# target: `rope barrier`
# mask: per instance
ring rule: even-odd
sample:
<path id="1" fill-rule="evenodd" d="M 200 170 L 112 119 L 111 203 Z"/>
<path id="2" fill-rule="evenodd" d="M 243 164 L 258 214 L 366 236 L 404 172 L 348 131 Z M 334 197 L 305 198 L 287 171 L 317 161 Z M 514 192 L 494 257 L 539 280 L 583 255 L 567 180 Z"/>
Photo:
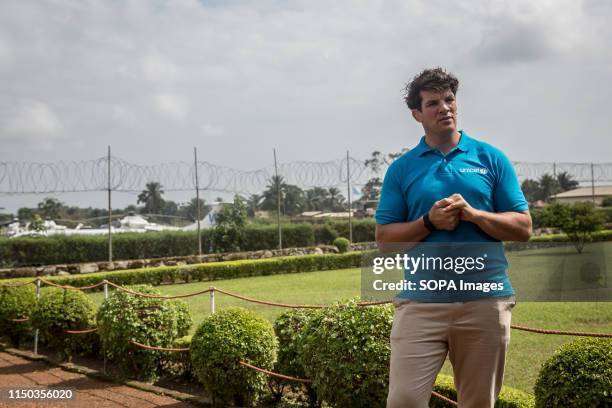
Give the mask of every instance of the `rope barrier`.
<path id="1" fill-rule="evenodd" d="M 200 291 L 181 295 L 159 295 L 143 293 L 131 290 L 121 285 L 116 284 L 110 281 L 104 280 L 92 285 L 80 287 L 56 284 L 43 278 L 38 278 L 31 281 L 14 284 L 0 284 L 0 287 L 19 287 L 34 283 L 38 280 L 48 285 L 69 290 L 84 290 L 91 289 L 107 284 L 119 290 L 133 295 L 147 298 L 166 299 L 170 299 L 185 298 L 216 291 L 235 298 L 254 303 L 277 307 L 318 309 L 326 307 L 325 305 L 303 304 L 291 304 L 267 301 L 252 298 L 217 288 L 213 287 Z M 606 338 L 612 338 L 612 333 L 581 332 L 577 331 L 565 331 L 544 329 L 518 325 L 511 325 L 512 329 L 542 334 L 548 334 Z M 391 301 L 367 301 L 356 303 L 360 306 L 371 306 L 391 303 Z M 16 319 L 11 320 L 17 322 L 22 322 L 28 320 Z"/>
<path id="2" fill-rule="evenodd" d="M 458 403 L 455 401 L 449 398 L 445 397 L 445 396 L 434 391 L 432 391 L 432 395 L 449 403 L 453 405 L 454 406 L 458 406 Z"/>
<path id="3" fill-rule="evenodd" d="M 223 290 L 218 288 L 213 288 L 217 292 L 223 293 L 229 296 L 250 302 L 272 306 L 292 308 L 311 308 L 316 309 L 326 307 L 323 305 L 310 305 L 306 304 L 302 305 L 292 304 L 288 304 L 272 302 L 255 299 Z"/>
<path id="4" fill-rule="evenodd" d="M 515 325 L 511 325 L 512 330 L 513 329 L 543 334 L 550 334 L 563 335 L 578 336 L 593 337 L 612 338 L 612 333 L 606 333 L 584 332 L 568 331 L 552 330 L 533 328 L 525 326 Z"/>
<path id="5" fill-rule="evenodd" d="M 150 350 L 161 351 L 169 351 L 186 352 L 190 350 L 189 348 L 172 348 L 158 347 L 146 345 L 143 344 L 132 340 L 128 341 L 134 345 L 141 348 Z"/>
<path id="6" fill-rule="evenodd" d="M 255 366 L 250 364 L 243 361 L 238 362 L 243 366 L 247 367 L 274 377 L 286 380 L 299 382 L 303 383 L 308 384 L 312 383 L 312 380 L 293 377 L 277 373 L 261 368 Z"/>
<path id="7" fill-rule="evenodd" d="M 36 279 L 26 282 L 21 282 L 12 284 L 10 283 L 0 284 L 0 287 L 6 287 L 11 288 L 25 286 L 36 282 Z"/>
<path id="8" fill-rule="evenodd" d="M 133 295 L 147 298 L 166 299 L 173 299 L 191 297 L 210 292 L 214 288 L 209 288 L 204 290 L 187 294 L 170 296 L 166 295 L 162 295 L 148 294 L 135 291 L 129 289 L 122 286 L 109 281 L 106 281 L 107 284 L 117 289 L 122 291 Z"/>
<path id="9" fill-rule="evenodd" d="M 67 285 L 60 285 L 53 282 L 47 280 L 43 278 L 39 278 L 40 281 L 45 284 L 50 286 L 64 289 L 69 290 L 77 290 L 79 291 L 91 289 L 98 287 L 104 284 L 106 281 L 104 280 L 92 285 L 86 286 L 78 287 Z"/>
<path id="10" fill-rule="evenodd" d="M 65 333 L 70 334 L 86 334 L 95 332 L 99 329 L 95 328 L 90 328 L 92 329 L 76 330 L 64 330 Z"/>

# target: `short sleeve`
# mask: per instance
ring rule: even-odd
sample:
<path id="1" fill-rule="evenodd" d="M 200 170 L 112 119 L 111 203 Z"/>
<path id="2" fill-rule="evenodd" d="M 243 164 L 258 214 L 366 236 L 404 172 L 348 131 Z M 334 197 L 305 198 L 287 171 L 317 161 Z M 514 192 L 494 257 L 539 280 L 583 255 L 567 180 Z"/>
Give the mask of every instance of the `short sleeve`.
<path id="1" fill-rule="evenodd" d="M 376 220 L 377 224 L 388 224 L 402 222 L 406 222 L 407 212 L 407 205 L 403 196 L 402 191 L 399 168 L 396 160 L 388 169 L 384 179 L 379 201 L 376 212 Z"/>
<path id="2" fill-rule="evenodd" d="M 497 212 L 522 212 L 528 210 L 529 206 L 520 187 L 518 179 L 512 163 L 501 151 L 497 159 L 497 178 L 493 197 L 495 210 Z"/>

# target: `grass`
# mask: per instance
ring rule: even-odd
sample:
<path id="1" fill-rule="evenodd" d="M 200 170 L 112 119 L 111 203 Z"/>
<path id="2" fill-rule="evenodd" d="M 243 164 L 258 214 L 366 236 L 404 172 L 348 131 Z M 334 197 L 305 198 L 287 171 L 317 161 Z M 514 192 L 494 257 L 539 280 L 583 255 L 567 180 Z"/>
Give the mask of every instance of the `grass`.
<path id="1" fill-rule="evenodd" d="M 304 304 L 329 304 L 337 300 L 360 296 L 361 269 L 352 269 L 236 279 L 197 283 L 171 285 L 158 287 L 164 294 L 173 295 L 189 293 L 204 289 L 211 285 L 250 297 L 274 302 Z M 600 302 L 519 302 L 514 309 L 513 323 L 550 329 L 603 332 L 612 332 L 612 303 Z M 528 392 L 532 391 L 540 366 L 560 345 L 573 340 L 576 337 L 529 333 L 513 330 L 507 361 L 505 384 Z M 245 302 L 217 293 L 215 297 L 216 308 L 221 309 L 230 306 L 241 306 L 256 310 L 272 322 L 284 309 Z M 194 320 L 193 333 L 197 326 L 210 312 L 210 298 L 207 294 L 185 299 L 189 304 Z M 533 275 L 543 275 L 545 270 L 549 270 L 550 264 L 530 261 L 530 270 Z M 518 258 L 528 254 L 528 250 L 523 253 L 508 253 L 511 266 L 517 264 Z M 91 295 L 98 304 L 104 298 L 100 292 Z M 443 372 L 453 374 L 448 361 L 443 368 Z"/>

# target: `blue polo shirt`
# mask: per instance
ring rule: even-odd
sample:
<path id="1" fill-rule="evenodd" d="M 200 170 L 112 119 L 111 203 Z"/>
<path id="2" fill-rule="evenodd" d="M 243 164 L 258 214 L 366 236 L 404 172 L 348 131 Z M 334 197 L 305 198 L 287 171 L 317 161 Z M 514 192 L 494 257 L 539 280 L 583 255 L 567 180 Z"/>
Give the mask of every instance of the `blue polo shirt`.
<path id="1" fill-rule="evenodd" d="M 521 212 L 529 210 L 511 161 L 497 148 L 472 138 L 465 131 L 460 131 L 460 140 L 457 146 L 445 155 L 438 150 L 427 145 L 423 136 L 417 146 L 400 157 L 390 165 L 385 176 L 376 215 L 376 223 L 381 224 L 415 221 L 428 212 L 436 201 L 459 192 L 472 207 L 489 212 Z M 460 301 L 496 296 L 508 296 L 514 293 L 507 275 L 507 264 L 502 243 L 482 231 L 476 224 L 461 221 L 454 231 L 434 231 L 423 240 L 424 245 L 416 246 L 407 252 L 413 256 L 425 256 L 429 255 L 458 257 L 483 256 L 486 260 L 484 269 L 475 271 L 458 273 L 445 271 L 429 270 L 411 274 L 406 271 L 405 279 L 416 282 L 422 279 L 454 279 L 474 282 L 503 284 L 504 289 L 490 292 L 475 291 L 431 290 L 402 291 L 399 297 L 425 301 L 445 302 Z"/>

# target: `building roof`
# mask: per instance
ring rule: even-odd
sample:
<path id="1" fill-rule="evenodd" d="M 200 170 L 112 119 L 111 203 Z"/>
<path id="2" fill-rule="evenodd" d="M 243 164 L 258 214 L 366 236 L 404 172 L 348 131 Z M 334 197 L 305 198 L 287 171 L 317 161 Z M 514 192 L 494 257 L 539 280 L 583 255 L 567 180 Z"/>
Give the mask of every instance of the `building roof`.
<path id="1" fill-rule="evenodd" d="M 593 191 L 592 187 L 581 187 L 572 190 L 566 191 L 552 196 L 550 197 L 557 198 L 589 198 L 593 196 Z M 612 186 L 594 186 L 594 196 L 612 196 Z"/>

